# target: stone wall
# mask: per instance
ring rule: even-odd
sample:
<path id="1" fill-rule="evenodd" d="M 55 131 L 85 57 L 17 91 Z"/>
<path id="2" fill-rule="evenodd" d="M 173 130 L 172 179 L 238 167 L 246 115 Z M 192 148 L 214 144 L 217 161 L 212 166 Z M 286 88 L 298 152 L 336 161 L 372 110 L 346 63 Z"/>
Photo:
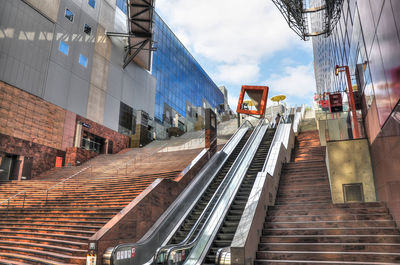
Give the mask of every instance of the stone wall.
<path id="1" fill-rule="evenodd" d="M 130 139 L 128 136 L 119 133 L 115 131 L 101 125 L 95 122 L 82 117 L 78 115 L 76 117 L 76 121 L 79 122 L 83 123 L 88 124 L 90 128 L 83 127 L 83 131 L 84 130 L 95 135 L 102 137 L 109 140 L 110 141 L 112 141 L 112 153 L 117 153 L 123 149 L 128 148 Z"/>
<path id="2" fill-rule="evenodd" d="M 0 132 L 0 153 L 3 152 L 5 153 L 16 154 L 20 156 L 31 157 L 33 158 L 32 168 L 32 172 L 31 177 L 37 176 L 43 172 L 52 168 L 55 166 L 56 158 L 57 156 L 65 158 L 65 152 L 60 150 L 49 147 L 39 144 L 33 143 L 29 141 L 2 134 Z"/>
<path id="3" fill-rule="evenodd" d="M 65 115 L 65 110 L 40 98 L 0 81 L 0 133 L 20 139 L 27 140 L 39 145 L 42 145 L 61 150 L 62 146 Z"/>
<path id="4" fill-rule="evenodd" d="M 95 152 L 81 148 L 77 147 L 69 147 L 71 148 L 67 148 L 66 153 L 65 162 L 65 166 L 78 166 L 87 161 L 99 155 Z"/>

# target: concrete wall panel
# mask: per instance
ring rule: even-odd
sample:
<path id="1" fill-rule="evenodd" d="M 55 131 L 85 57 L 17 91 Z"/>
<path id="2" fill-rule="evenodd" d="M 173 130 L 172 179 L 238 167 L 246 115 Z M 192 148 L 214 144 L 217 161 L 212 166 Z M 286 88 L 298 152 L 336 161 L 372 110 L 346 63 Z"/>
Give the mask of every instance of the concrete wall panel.
<path id="1" fill-rule="evenodd" d="M 67 108 L 67 104 L 68 94 L 69 89 L 71 80 L 71 72 L 54 62 L 50 62 L 49 67 L 48 75 L 45 89 L 44 98 L 46 100 L 63 108 Z"/>
<path id="2" fill-rule="evenodd" d="M 103 124 L 104 118 L 104 113 L 105 99 L 106 93 L 101 89 L 91 84 L 90 83 L 89 94 L 89 95 L 87 107 L 87 118 L 100 124 Z"/>
<path id="3" fill-rule="evenodd" d="M 69 33 L 62 28 L 58 25 L 56 25 L 55 30 L 52 46 L 51 53 L 51 60 L 57 63 L 67 69 L 71 69 L 73 61 L 73 50 L 74 46 L 72 40 L 72 34 Z M 68 55 L 66 55 L 59 50 L 60 42 L 61 40 L 69 46 Z"/>
<path id="4" fill-rule="evenodd" d="M 1 5 L 0 42 L 0 79 L 35 95 L 43 98 L 43 90 L 45 77 L 47 72 L 49 55 L 51 49 L 52 33 L 54 29 L 54 24 L 46 18 L 34 10 L 33 8 L 21 1 L 2 0 Z"/>
<path id="5" fill-rule="evenodd" d="M 66 32 L 72 33 L 77 31 L 77 29 L 81 11 L 80 6 L 76 5 L 72 0 L 61 0 L 57 19 L 57 24 L 63 28 Z M 73 20 L 72 22 L 65 17 L 65 10 L 68 9 L 73 12 L 74 16 Z"/>
<path id="6" fill-rule="evenodd" d="M 58 14 L 60 2 L 60 0 L 24 0 L 39 10 L 46 16 L 54 22 L 56 22 Z"/>
<path id="7" fill-rule="evenodd" d="M 82 10 L 85 14 L 85 16 L 89 16 L 93 19 L 97 21 L 99 16 L 100 10 L 100 9 L 102 2 L 101 0 L 95 0 L 95 6 L 94 8 L 88 4 L 88 1 L 90 0 L 82 0 L 81 7 Z"/>
<path id="8" fill-rule="evenodd" d="M 362 183 L 363 185 L 364 199 L 367 202 L 371 202 L 376 201 L 376 194 L 370 155 L 368 143 L 367 139 L 361 139 L 355 140 L 329 142 L 327 144 L 327 163 L 329 163 L 329 174 L 331 189 L 332 199 L 334 203 L 344 203 L 343 188 L 343 184 Z"/>
<path id="9" fill-rule="evenodd" d="M 87 107 L 89 92 L 89 82 L 73 74 L 72 73 L 68 96 L 67 109 L 70 111 L 82 116 L 86 116 Z"/>
<path id="10" fill-rule="evenodd" d="M 123 72 L 120 67 L 113 65 L 115 64 L 110 63 L 109 66 L 109 71 L 107 89 L 107 93 L 111 95 L 115 98 L 119 100 L 121 100 L 122 92 Z"/>
<path id="11" fill-rule="evenodd" d="M 107 89 L 107 85 L 108 71 L 109 63 L 103 57 L 96 53 L 94 53 L 93 60 L 93 65 L 91 75 L 91 83 L 104 91 L 108 90 Z"/>
<path id="12" fill-rule="evenodd" d="M 115 13 L 115 9 L 106 2 L 107 1 L 102 1 L 102 3 L 100 9 L 99 23 L 104 27 L 106 31 L 114 31 L 114 23 Z"/>
<path id="13" fill-rule="evenodd" d="M 106 36 L 105 33 L 105 29 L 99 24 L 97 28 L 97 30 L 95 42 L 95 51 L 103 57 L 108 60 L 110 60 L 111 46 L 111 39 Z"/>
<path id="14" fill-rule="evenodd" d="M 125 73 L 124 73 L 123 77 L 122 96 L 121 101 L 137 110 L 140 110 L 140 107 L 134 103 L 140 102 L 139 101 L 139 99 L 134 99 L 136 98 L 134 97 L 139 95 L 137 90 L 138 88 L 136 81 L 137 80 L 133 80 L 130 76 Z"/>
<path id="15" fill-rule="evenodd" d="M 116 131 L 118 131 L 119 114 L 120 106 L 120 100 L 113 97 L 108 94 L 106 94 L 105 102 L 104 115 L 104 126 L 105 126 Z"/>

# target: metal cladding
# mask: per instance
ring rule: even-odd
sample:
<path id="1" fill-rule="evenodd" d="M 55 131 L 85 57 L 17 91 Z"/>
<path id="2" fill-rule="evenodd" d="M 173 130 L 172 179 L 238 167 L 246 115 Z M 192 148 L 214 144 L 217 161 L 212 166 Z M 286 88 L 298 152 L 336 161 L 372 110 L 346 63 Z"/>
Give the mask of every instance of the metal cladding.
<path id="1" fill-rule="evenodd" d="M 272 0 L 284 17 L 290 28 L 304 40 L 309 40 L 307 38 L 322 35 L 329 35 L 336 24 L 340 17 L 343 0 Z"/>

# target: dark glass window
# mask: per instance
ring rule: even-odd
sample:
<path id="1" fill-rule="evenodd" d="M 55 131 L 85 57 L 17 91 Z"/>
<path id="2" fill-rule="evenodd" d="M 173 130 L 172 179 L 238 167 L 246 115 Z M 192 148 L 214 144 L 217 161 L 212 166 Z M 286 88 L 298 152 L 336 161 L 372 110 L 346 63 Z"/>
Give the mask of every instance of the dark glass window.
<path id="1" fill-rule="evenodd" d="M 74 16 L 73 12 L 68 9 L 65 9 L 65 16 L 69 21 L 73 22 Z"/>
<path id="2" fill-rule="evenodd" d="M 84 28 L 83 30 L 86 34 L 91 35 L 92 28 L 87 23 L 86 25 L 85 23 Z"/>
<path id="3" fill-rule="evenodd" d="M 119 132 L 123 134 L 130 135 L 134 134 L 135 133 L 136 121 L 136 114 L 133 109 L 133 108 L 122 102 L 120 102 L 119 126 Z"/>

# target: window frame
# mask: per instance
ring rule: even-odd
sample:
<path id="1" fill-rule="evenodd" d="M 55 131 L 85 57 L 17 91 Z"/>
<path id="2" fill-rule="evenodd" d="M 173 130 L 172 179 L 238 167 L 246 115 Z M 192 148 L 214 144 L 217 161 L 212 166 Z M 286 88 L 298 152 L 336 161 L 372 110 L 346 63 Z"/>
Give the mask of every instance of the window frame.
<path id="1" fill-rule="evenodd" d="M 60 52 L 66 56 L 70 55 L 69 54 L 69 45 L 65 42 L 61 40 L 60 40 L 58 49 L 59 51 Z M 66 53 L 61 49 L 61 47 L 62 45 L 67 48 Z"/>
<path id="2" fill-rule="evenodd" d="M 74 21 L 74 14 L 70 9 L 66 8 L 65 7 L 64 13 L 64 17 L 71 23 L 75 22 Z M 67 11 L 69 11 L 72 15 L 72 20 L 67 17 Z"/>
<path id="3" fill-rule="evenodd" d="M 89 24 L 85 23 L 83 26 L 83 32 L 88 35 L 91 36 L 92 34 L 92 28 Z M 85 30 L 87 25 L 88 28 L 90 28 L 90 32 L 88 34 Z"/>
<path id="4" fill-rule="evenodd" d="M 79 64 L 85 68 L 89 67 L 88 66 L 88 57 L 87 57 L 81 53 L 80 52 L 78 63 L 79 61 Z M 81 59 L 84 59 L 85 64 L 82 64 Z"/>
<path id="5" fill-rule="evenodd" d="M 96 1 L 97 0 L 88 0 L 88 5 L 94 9 L 95 9 Z M 92 1 L 93 5 L 92 7 L 91 3 Z"/>

